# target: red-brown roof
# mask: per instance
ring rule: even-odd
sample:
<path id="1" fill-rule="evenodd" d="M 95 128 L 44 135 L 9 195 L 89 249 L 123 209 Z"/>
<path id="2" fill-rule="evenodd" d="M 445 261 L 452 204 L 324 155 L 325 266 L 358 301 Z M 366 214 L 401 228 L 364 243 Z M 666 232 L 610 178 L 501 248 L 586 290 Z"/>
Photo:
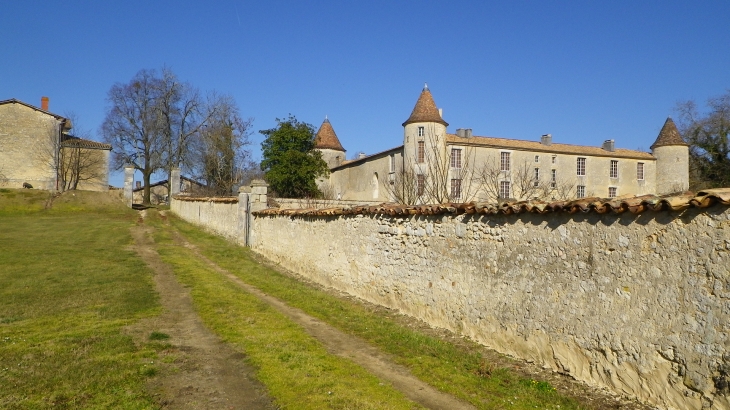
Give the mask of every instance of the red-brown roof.
<path id="1" fill-rule="evenodd" d="M 62 146 L 66 147 L 75 148 L 98 149 L 107 150 L 111 150 L 112 146 L 110 144 L 102 143 L 95 141 L 80 138 L 64 134 L 62 138 Z"/>
<path id="2" fill-rule="evenodd" d="M 411 123 L 420 122 L 435 122 L 448 126 L 439 113 L 438 109 L 430 92 L 427 86 L 425 86 L 417 101 L 415 106 L 410 116 L 402 125 L 404 126 Z"/>
<path id="3" fill-rule="evenodd" d="M 671 117 L 668 117 L 659 133 L 657 138 L 650 148 L 653 150 L 655 147 L 668 146 L 687 146 L 688 144 L 684 141 Z"/>
<path id="4" fill-rule="evenodd" d="M 331 124 L 326 117 L 317 133 L 315 137 L 315 148 L 324 149 L 330 149 L 344 152 L 346 151 L 342 146 Z"/>
<path id="5" fill-rule="evenodd" d="M 652 154 L 640 151 L 618 148 L 613 151 L 604 150 L 602 147 L 596 147 L 566 144 L 553 143 L 549 146 L 537 141 L 520 140 L 491 137 L 480 137 L 476 136 L 468 138 L 463 138 L 453 134 L 447 134 L 447 143 L 469 146 L 478 146 L 498 148 L 503 148 L 539 152 L 581 155 L 599 156 L 617 158 L 625 158 L 654 160 L 656 159 Z"/>
<path id="6" fill-rule="evenodd" d="M 599 214 L 610 213 L 620 214 L 627 211 L 634 214 L 650 211 L 680 211 L 690 208 L 706 208 L 716 204 L 730 206 L 730 188 L 720 188 L 701 191 L 696 194 L 690 193 L 666 195 L 664 196 L 648 195 L 624 198 L 586 198 L 570 201 L 545 202 L 541 201 L 528 201 L 493 203 L 453 203 L 437 205 L 424 205 L 408 206 L 389 203 L 373 206 L 337 207 L 322 209 L 285 209 L 271 208 L 253 213 L 258 216 L 276 215 L 301 216 L 374 215 L 384 215 L 408 217 L 414 215 L 464 214 L 503 215 L 526 213 L 546 214 L 563 212 L 569 214 L 594 212 Z"/>

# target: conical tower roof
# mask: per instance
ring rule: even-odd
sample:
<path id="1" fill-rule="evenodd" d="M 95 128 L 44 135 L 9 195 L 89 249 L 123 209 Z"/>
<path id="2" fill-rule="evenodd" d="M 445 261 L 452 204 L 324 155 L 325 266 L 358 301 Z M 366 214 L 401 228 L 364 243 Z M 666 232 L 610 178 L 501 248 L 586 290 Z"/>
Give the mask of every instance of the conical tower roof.
<path id="1" fill-rule="evenodd" d="M 342 146 L 332 126 L 327 117 L 326 117 L 319 129 L 315 137 L 315 148 L 322 149 L 330 149 L 344 152 L 346 151 Z"/>
<path id="2" fill-rule="evenodd" d="M 678 145 L 683 146 L 689 145 L 684 141 L 671 117 L 668 117 L 659 134 L 657 138 L 650 148 L 653 150 L 654 148 L 664 146 L 674 146 Z"/>
<path id="3" fill-rule="evenodd" d="M 449 126 L 441 117 L 429 89 L 427 85 L 425 85 L 423 90 L 419 97 L 413 110 L 410 116 L 402 125 L 404 126 L 411 123 L 418 122 L 434 122 Z"/>

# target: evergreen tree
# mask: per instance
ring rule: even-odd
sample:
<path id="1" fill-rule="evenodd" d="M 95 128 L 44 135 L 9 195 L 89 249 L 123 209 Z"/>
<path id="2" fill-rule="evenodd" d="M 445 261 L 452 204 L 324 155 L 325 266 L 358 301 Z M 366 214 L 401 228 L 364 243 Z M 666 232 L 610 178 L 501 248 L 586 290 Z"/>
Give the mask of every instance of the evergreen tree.
<path id="1" fill-rule="evenodd" d="M 267 138 L 262 142 L 263 159 L 261 163 L 261 168 L 265 173 L 265 178 L 271 187 L 279 196 L 293 198 L 318 197 L 320 193 L 316 184 L 316 178 L 328 175 L 329 170 L 319 151 L 314 149 L 315 128 L 311 125 L 297 120 L 294 116 L 290 115 L 287 119 L 276 119 L 278 124 L 275 128 L 258 131 Z"/>

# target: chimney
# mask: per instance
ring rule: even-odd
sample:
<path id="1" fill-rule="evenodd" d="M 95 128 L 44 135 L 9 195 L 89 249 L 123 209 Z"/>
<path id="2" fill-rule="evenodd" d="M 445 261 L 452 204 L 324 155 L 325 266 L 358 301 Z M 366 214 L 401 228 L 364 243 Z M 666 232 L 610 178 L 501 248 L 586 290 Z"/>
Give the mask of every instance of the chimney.
<path id="1" fill-rule="evenodd" d="M 361 159 L 366 157 L 367 155 L 363 152 L 359 152 L 358 155 L 358 159 Z"/>
<path id="2" fill-rule="evenodd" d="M 472 136 L 472 129 L 467 129 L 463 130 L 465 131 L 465 138 L 471 138 Z"/>
<path id="3" fill-rule="evenodd" d="M 458 128 L 456 131 L 456 135 L 459 137 L 464 138 L 466 138 L 466 130 L 462 128 Z"/>
<path id="4" fill-rule="evenodd" d="M 42 96 L 41 101 L 41 109 L 44 111 L 48 111 L 49 107 L 49 98 L 45 96 Z"/>
<path id="5" fill-rule="evenodd" d="M 140 189 L 141 187 L 141 181 L 136 181 L 136 189 Z"/>
<path id="6" fill-rule="evenodd" d="M 552 138 L 551 134 L 545 134 L 541 136 L 541 144 L 549 146 L 552 144 Z"/>
<path id="7" fill-rule="evenodd" d="M 602 147 L 605 150 L 610 152 L 614 152 L 615 150 L 615 141 L 613 140 L 605 140 Z"/>

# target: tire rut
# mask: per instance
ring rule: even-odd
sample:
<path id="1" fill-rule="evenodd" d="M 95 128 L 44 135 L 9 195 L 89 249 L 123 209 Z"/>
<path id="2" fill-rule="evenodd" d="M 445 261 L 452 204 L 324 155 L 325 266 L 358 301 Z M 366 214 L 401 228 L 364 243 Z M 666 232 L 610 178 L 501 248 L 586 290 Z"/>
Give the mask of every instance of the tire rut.
<path id="1" fill-rule="evenodd" d="M 322 321 L 311 316 L 299 309 L 290 306 L 278 299 L 245 282 L 203 255 L 196 246 L 187 241 L 178 231 L 174 231 L 176 241 L 192 251 L 199 258 L 217 272 L 223 275 L 236 285 L 264 301 L 304 328 L 307 333 L 322 343 L 330 353 L 351 360 L 369 371 L 378 377 L 391 383 L 394 388 L 400 391 L 408 398 L 430 409 L 475 409 L 475 407 L 452 396 L 438 390 L 417 378 L 405 367 L 394 363 L 383 353 L 360 338 L 347 334 Z"/>

